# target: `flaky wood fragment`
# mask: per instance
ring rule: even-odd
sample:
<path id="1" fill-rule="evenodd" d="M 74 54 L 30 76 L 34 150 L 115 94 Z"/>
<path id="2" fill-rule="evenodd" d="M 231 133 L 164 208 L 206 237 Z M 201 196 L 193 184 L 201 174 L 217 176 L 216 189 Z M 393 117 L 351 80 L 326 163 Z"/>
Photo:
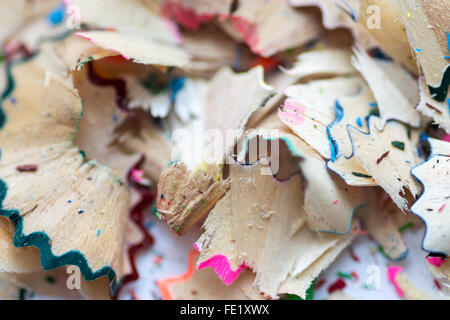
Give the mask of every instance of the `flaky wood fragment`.
<path id="1" fill-rule="evenodd" d="M 201 254 L 197 265 L 201 269 L 207 267 L 214 268 L 216 272 L 226 284 L 231 284 L 247 266 L 256 274 L 254 286 L 268 297 L 277 298 L 278 294 L 291 293 L 304 297 L 313 280 L 332 262 L 351 240 L 352 236 L 339 236 L 310 232 L 306 226 L 300 175 L 294 175 L 288 181 L 279 182 L 271 175 L 262 174 L 264 167 L 261 160 L 253 165 L 230 164 L 230 190 L 216 205 L 208 217 L 204 225 L 205 231 L 196 243 Z"/>
<path id="2" fill-rule="evenodd" d="M 183 274 L 178 276 L 162 279 L 157 282 L 162 295 L 163 300 L 219 300 L 223 299 L 228 300 L 261 300 L 265 297 L 258 293 L 252 285 L 254 278 L 253 273 L 249 270 L 244 271 L 237 281 L 231 285 L 227 286 L 217 277 L 213 270 L 208 268 L 200 270 L 196 270 L 195 265 L 198 255 L 197 251 L 194 249 L 189 253 L 188 270 Z"/>
<path id="3" fill-rule="evenodd" d="M 390 61 L 372 58 L 363 50 L 355 47 L 352 62 L 355 67 L 367 82 L 375 98 L 378 105 L 380 116 L 383 121 L 382 126 L 389 120 L 397 120 L 415 127 L 420 127 L 420 113 L 413 108 L 419 103 L 419 92 L 416 80 L 400 65 Z"/>
<path id="4" fill-rule="evenodd" d="M 437 298 L 433 296 L 415 286 L 408 278 L 404 271 L 403 273 L 403 268 L 398 266 L 391 266 L 387 268 L 388 279 L 394 286 L 398 296 L 407 300 L 433 300 Z"/>
<path id="5" fill-rule="evenodd" d="M 362 208 L 358 213 L 358 217 L 362 220 L 364 227 L 383 249 L 383 250 L 388 257 L 393 260 L 401 260 L 405 258 L 408 252 L 408 249 L 401 235 L 392 213 L 389 211 L 389 207 L 384 205 L 385 203 L 382 197 L 384 193 L 379 188 L 379 190 L 372 188 L 366 191 L 369 195 L 370 200 L 367 205 Z M 398 214 L 403 214 L 400 212 L 395 212 Z"/>
<path id="6" fill-rule="evenodd" d="M 438 280 L 441 285 L 442 289 L 442 294 L 449 295 L 450 291 L 450 260 L 441 258 L 434 257 L 430 257 L 426 260 L 428 260 L 428 266 L 430 270 L 434 277 Z"/>
<path id="7" fill-rule="evenodd" d="M 384 52 L 385 52 L 397 62 L 401 64 L 414 74 L 418 74 L 418 69 L 416 60 L 409 43 L 403 22 L 401 18 L 401 11 L 398 1 L 372 0 L 360 0 L 360 9 L 358 19 L 358 24 L 368 33 L 372 36 Z"/>
<path id="8" fill-rule="evenodd" d="M 423 185 L 424 192 L 411 208 L 412 212 L 420 217 L 424 222 L 426 226 L 426 232 L 423 243 L 423 249 L 430 252 L 439 253 L 448 256 L 450 253 L 449 232 L 450 218 L 450 186 L 449 182 L 450 168 L 450 156 L 440 153 L 449 150 L 450 143 L 441 141 L 441 145 L 437 144 L 430 139 L 432 144 L 433 155 L 423 163 L 413 168 L 411 172 L 414 177 Z"/>
<path id="9" fill-rule="evenodd" d="M 442 102 L 434 100 L 431 95 L 424 76 L 418 78 L 419 83 L 420 97 L 420 101 L 416 108 L 417 110 L 421 112 L 423 116 L 431 117 L 434 123 L 439 125 L 439 127 L 443 129 L 448 133 L 450 133 L 450 109 L 448 103 L 450 99 L 450 93 L 447 93 L 446 99 Z"/>
<path id="10" fill-rule="evenodd" d="M 293 133 L 289 129 L 279 118 L 275 111 L 263 120 L 255 130 L 248 130 L 242 152 L 239 153 L 238 161 L 244 162 L 243 153 L 252 154 L 260 147 L 269 144 L 271 159 L 278 159 L 278 166 L 273 166 L 272 171 L 275 177 L 281 181 L 286 180 L 300 171 L 305 182 L 302 187 L 304 195 L 304 207 L 308 229 L 312 231 L 341 234 L 349 234 L 353 215 L 367 200 L 364 189 L 347 185 L 344 180 L 331 172 L 327 167 L 327 161 L 322 157 L 310 146 Z"/>
<path id="11" fill-rule="evenodd" d="M 241 138 L 243 133 L 252 114 L 266 105 L 272 96 L 276 93 L 275 89 L 264 82 L 264 70 L 261 66 L 257 66 L 244 73 L 235 73 L 229 68 L 223 68 L 218 71 L 211 81 L 208 93 L 205 114 L 205 132 L 217 132 L 220 138 L 216 139 L 213 144 L 206 146 L 211 151 L 206 156 L 215 157 L 218 163 L 221 163 L 226 155 L 231 151 L 236 141 Z M 231 139 L 228 138 L 231 132 Z M 244 95 L 242 90 L 246 90 Z"/>
<path id="12" fill-rule="evenodd" d="M 0 215 L 9 218 L 14 225 L 13 243 L 17 247 L 35 246 L 40 250 L 41 264 L 45 270 L 50 270 L 65 265 L 77 265 L 85 279 L 94 280 L 103 276 L 108 276 L 113 289 L 123 276 L 122 259 L 125 245 L 124 228 L 127 219 L 130 196 L 126 186 L 111 170 L 100 165 L 96 161 L 85 162 L 82 154 L 73 143 L 73 138 L 78 127 L 82 112 L 80 98 L 67 72 L 67 66 L 57 58 L 51 47 L 43 45 L 39 54 L 32 59 L 14 66 L 12 73 L 15 83 L 13 92 L 15 99 L 14 103 L 9 100 L 2 100 L 2 108 L 5 116 L 3 126 L 0 131 L 2 154 L 0 166 L 1 206 Z M 28 171 L 20 170 L 24 166 L 34 169 Z M 50 72 L 51 76 L 48 82 L 43 81 Z"/>
<path id="13" fill-rule="evenodd" d="M 189 61 L 189 57 L 185 51 L 178 46 L 157 41 L 149 37 L 131 32 L 92 31 L 86 32 L 78 32 L 77 35 L 88 40 L 107 51 L 120 54 L 127 59 L 139 64 L 154 65 L 152 64 L 168 66 L 185 67 Z M 115 55 L 110 53 L 109 55 Z"/>
<path id="14" fill-rule="evenodd" d="M 450 3 L 448 0 L 438 1 L 424 1 L 418 6 L 415 1 L 404 0 L 400 0 L 401 13 L 411 47 L 414 51 L 425 77 L 427 84 L 434 89 L 434 94 L 433 98 L 440 101 L 444 100 L 448 90 L 450 74 L 449 75 L 450 65 L 448 57 L 450 55 L 448 41 L 448 33 L 450 29 L 450 11 L 448 10 Z"/>
<path id="15" fill-rule="evenodd" d="M 79 36 L 73 34 L 58 43 L 54 48 L 58 55 L 63 59 L 65 64 L 68 65 L 70 70 L 80 70 L 84 65 L 90 61 L 100 60 L 107 57 L 114 56 L 118 55 L 118 53 L 110 50 L 105 49 Z"/>
<path id="16" fill-rule="evenodd" d="M 123 32 L 131 33 L 135 35 L 141 35 L 152 38 L 165 43 L 177 43 L 179 40 L 173 29 L 173 26 L 139 0 L 98 0 L 94 1 L 84 0 L 70 0 L 69 3 L 75 6 L 80 17 L 74 17 L 76 22 L 88 25 L 91 30 L 95 29 L 99 30 L 108 28 Z"/>
<path id="17" fill-rule="evenodd" d="M 228 180 L 216 179 L 211 175 L 203 171 L 198 171 L 190 172 L 184 163 L 175 163 L 161 173 L 160 180 L 158 186 L 157 208 L 158 212 L 167 223 L 177 234 L 182 235 L 206 215 L 223 196 L 230 185 Z"/>
<path id="18" fill-rule="evenodd" d="M 352 20 L 357 17 L 352 17 L 353 13 L 355 14 L 358 10 L 359 5 L 358 0 L 348 0 L 345 2 L 337 0 L 290 0 L 290 4 L 295 7 L 302 7 L 315 6 L 319 7 L 322 13 L 322 22 L 325 28 L 330 29 L 342 28 L 346 28 L 350 29 L 355 27 L 355 22 Z"/>
<path id="19" fill-rule="evenodd" d="M 40 270 L 39 252 L 35 247 L 25 248 L 17 248 L 13 245 L 12 240 L 14 228 L 10 221 L 3 217 L 0 217 L 0 272 L 3 273 L 7 272 L 22 273 L 32 272 Z M 0 287 L 4 287 L 1 284 Z M 2 296 L 0 292 L 0 297 Z M 1 282 L 1 276 L 0 281 Z"/>
<path id="20" fill-rule="evenodd" d="M 232 6 L 233 0 L 222 0 L 218 1 L 204 0 L 144 0 L 147 6 L 151 8 L 155 11 L 160 11 L 164 14 L 166 10 L 172 10 L 177 12 L 183 12 L 186 14 L 190 14 L 194 16 L 191 20 L 199 19 L 199 16 L 206 21 L 211 19 L 216 15 L 222 18 L 228 15 Z"/>
<path id="21" fill-rule="evenodd" d="M 384 131 L 380 131 L 376 128 L 380 126 L 381 120 L 376 117 L 371 117 L 369 121 L 369 134 L 363 133 L 354 127 L 349 127 L 349 132 L 353 145 L 354 155 L 359 163 L 379 185 L 383 188 L 402 211 L 407 211 L 408 207 L 408 191 L 414 196 L 420 195 L 421 188 L 411 175 L 411 170 L 415 165 L 415 150 L 413 142 L 408 137 L 407 128 L 402 124 L 395 122 L 388 122 L 385 127 Z"/>
<path id="22" fill-rule="evenodd" d="M 304 78 L 308 77 L 313 78 L 324 78 L 331 77 L 354 74 L 356 71 L 351 63 L 351 51 L 347 48 L 327 48 L 323 49 L 304 52 L 299 55 L 292 69 L 285 70 L 286 73 L 292 76 L 297 76 L 300 78 Z"/>
<path id="23" fill-rule="evenodd" d="M 0 3 L 2 10 L 0 10 L 0 42 L 7 41 L 11 37 L 16 35 L 18 31 L 26 25 L 44 17 L 48 12 L 52 8 L 58 5 L 59 0 L 47 0 L 39 1 L 17 0 L 13 1 L 3 0 Z"/>
<path id="24" fill-rule="evenodd" d="M 250 48 L 255 53 L 264 57 L 269 57 L 277 53 L 287 49 L 297 47 L 305 44 L 317 37 L 323 30 L 321 25 L 319 16 L 315 10 L 310 8 L 298 10 L 291 7 L 288 0 L 274 0 L 270 1 L 262 0 L 242 0 L 238 2 L 238 8 L 231 16 L 231 26 L 227 25 L 224 29 L 231 34 L 232 37 L 241 38 Z"/>
<path id="25" fill-rule="evenodd" d="M 357 77 L 337 77 L 337 78 L 314 81 L 304 84 L 300 84 L 288 87 L 285 93 L 288 98 L 279 112 L 280 119 L 298 136 L 310 145 L 325 158 L 331 159 L 331 150 L 327 130 L 327 126 L 332 123 L 336 117 L 335 112 L 335 103 L 340 97 L 345 96 L 355 95 L 361 86 L 362 82 L 361 78 Z M 297 117 L 293 118 L 289 117 L 289 110 L 293 110 L 293 107 L 301 117 Z"/>
<path id="26" fill-rule="evenodd" d="M 401 272 L 397 277 L 397 280 L 398 284 L 402 287 L 405 294 L 405 299 L 410 300 L 434 300 L 433 296 L 430 296 L 429 294 L 418 288 L 409 280 L 405 273 Z"/>
<path id="27" fill-rule="evenodd" d="M 218 69 L 224 66 L 238 66 L 240 70 L 247 70 L 253 63 L 254 58 L 249 49 L 243 46 L 237 51 L 235 42 L 230 37 L 217 27 L 211 25 L 195 31 L 185 31 L 183 34 L 183 47 L 191 57 L 190 63 L 186 66 L 186 70 L 191 74 L 198 75 L 203 75 L 209 77 L 213 76 Z"/>

